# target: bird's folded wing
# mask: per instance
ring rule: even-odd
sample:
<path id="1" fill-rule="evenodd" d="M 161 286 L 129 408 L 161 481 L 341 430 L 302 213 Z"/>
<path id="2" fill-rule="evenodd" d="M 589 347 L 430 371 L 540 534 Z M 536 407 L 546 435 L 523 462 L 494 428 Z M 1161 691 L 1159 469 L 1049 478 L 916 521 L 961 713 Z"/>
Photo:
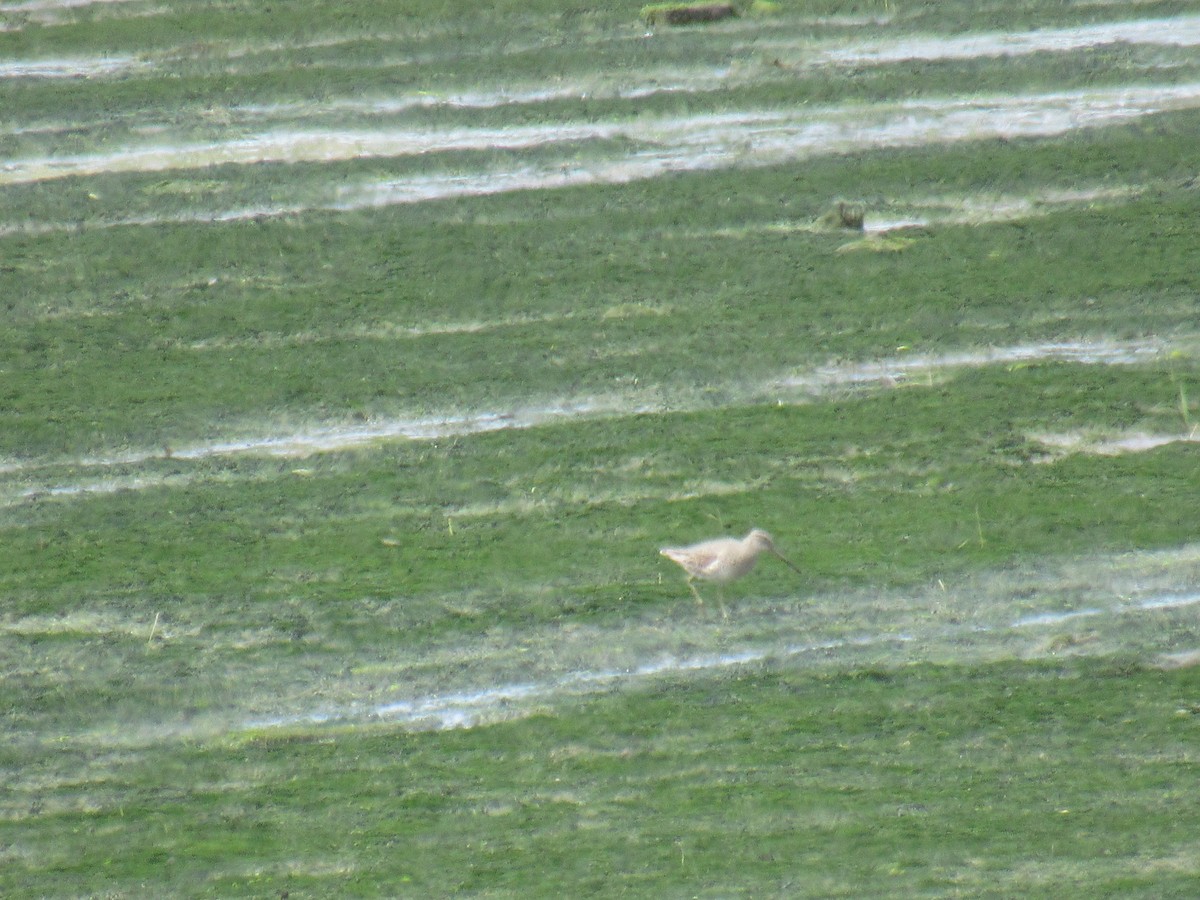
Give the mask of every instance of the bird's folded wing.
<path id="1" fill-rule="evenodd" d="M 718 554 L 714 551 L 692 548 L 663 548 L 660 553 L 680 565 L 693 574 L 705 573 L 717 562 Z"/>

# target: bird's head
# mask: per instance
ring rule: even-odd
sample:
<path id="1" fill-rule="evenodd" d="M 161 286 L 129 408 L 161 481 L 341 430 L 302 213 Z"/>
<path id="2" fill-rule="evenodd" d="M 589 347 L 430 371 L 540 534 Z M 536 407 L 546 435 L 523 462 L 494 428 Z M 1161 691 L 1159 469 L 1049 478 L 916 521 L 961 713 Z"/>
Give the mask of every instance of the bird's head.
<path id="1" fill-rule="evenodd" d="M 745 540 L 752 546 L 765 550 L 774 551 L 774 545 L 773 540 L 770 534 L 763 530 L 757 528 L 750 531 Z"/>

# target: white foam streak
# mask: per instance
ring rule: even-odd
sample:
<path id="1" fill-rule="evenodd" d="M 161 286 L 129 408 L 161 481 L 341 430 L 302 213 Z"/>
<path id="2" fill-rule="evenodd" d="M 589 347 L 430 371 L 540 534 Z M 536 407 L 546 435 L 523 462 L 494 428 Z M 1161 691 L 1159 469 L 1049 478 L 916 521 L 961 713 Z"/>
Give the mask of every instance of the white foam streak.
<path id="1" fill-rule="evenodd" d="M 1094 365 L 1133 365 L 1154 359 L 1161 351 L 1161 345 L 1150 342 L 1133 342 L 1077 341 L 1028 344 L 940 354 L 916 354 L 884 360 L 826 366 L 780 379 L 778 386 L 822 393 L 838 387 L 868 384 L 899 384 L 954 369 L 1048 361 L 1067 362 Z"/>
<path id="2" fill-rule="evenodd" d="M 348 428 L 336 426 L 313 429 L 282 436 L 218 442 L 180 449 L 173 453 L 174 458 L 187 459 L 237 455 L 248 453 L 282 457 L 300 457 L 326 452 L 345 450 L 382 441 L 397 440 L 431 440 L 450 436 L 476 434 L 505 429 L 522 429 L 557 420 L 589 417 L 615 410 L 602 404 L 587 401 L 521 409 L 509 413 L 483 412 L 476 414 L 389 421 Z M 85 460 L 86 465 L 104 464 L 105 459 Z M 139 461 L 131 456 L 127 461 Z"/>
<path id="3" fill-rule="evenodd" d="M 1012 628 L 1042 627 L 1061 624 L 1075 619 L 1086 618 L 1103 615 L 1105 611 L 1095 608 L 1036 614 L 1017 619 L 1011 624 Z"/>
<path id="4" fill-rule="evenodd" d="M 1200 604 L 1200 593 L 1178 595 L 1158 597 L 1143 601 L 1137 604 L 1135 608 L 1148 611 L 1181 608 Z"/>
<path id="5" fill-rule="evenodd" d="M 913 640 L 910 635 L 867 636 L 809 644 L 792 645 L 782 649 L 746 648 L 725 653 L 690 656 L 665 655 L 624 669 L 578 670 L 549 680 L 521 682 L 465 691 L 457 691 L 392 701 L 366 709 L 318 712 L 247 722 L 246 728 L 278 727 L 303 723 L 320 724 L 361 717 L 386 721 L 416 730 L 442 730 L 473 727 L 493 721 L 529 714 L 536 705 L 566 696 L 577 696 L 617 687 L 637 681 L 686 673 L 703 673 L 824 651 L 884 644 L 901 644 Z"/>
<path id="6" fill-rule="evenodd" d="M 1079 432 L 1054 434 L 1046 433 L 1035 433 L 1030 437 L 1055 452 L 1050 458 L 1075 453 L 1082 453 L 1103 456 L 1112 456 L 1146 452 L 1176 443 L 1200 443 L 1200 429 L 1193 428 L 1189 433 L 1157 434 L 1141 432 L 1111 437 L 1098 436 Z"/>
<path id="7" fill-rule="evenodd" d="M 1161 610 L 1177 609 L 1200 604 L 1200 594 L 1160 595 L 1110 606 L 1035 613 L 1019 618 L 1006 625 L 967 625 L 936 629 L 928 634 L 881 633 L 780 646 L 749 646 L 721 653 L 680 656 L 668 654 L 620 669 L 583 669 L 540 681 L 535 680 L 400 699 L 364 709 L 353 708 L 247 722 L 244 728 L 268 728 L 308 723 L 315 724 L 362 719 L 386 721 L 412 730 L 441 730 L 476 727 L 496 721 L 527 716 L 539 707 L 554 701 L 637 684 L 654 678 L 703 673 L 822 654 L 874 647 L 900 646 L 924 640 L 943 640 L 1029 630 L 1053 628 L 1075 620 L 1134 615 Z"/>
<path id="8" fill-rule="evenodd" d="M 87 457 L 72 461 L 75 465 L 96 468 L 139 464 L 165 458 L 196 460 L 250 455 L 297 458 L 399 440 L 431 440 L 562 422 L 633 414 L 683 412 L 710 407 L 695 399 L 681 398 L 651 401 L 641 397 L 613 395 L 605 397 L 526 406 L 505 412 L 494 411 L 378 421 L 355 426 L 317 426 L 283 434 L 223 439 L 170 449 L 158 448 Z M 772 378 L 758 384 L 726 386 L 718 395 L 785 400 L 815 396 L 849 388 L 870 387 L 889 388 L 949 370 L 1049 360 L 1094 365 L 1134 365 L 1151 361 L 1169 349 L 1162 342 L 1082 340 L 988 348 L 939 354 L 920 354 L 883 360 L 832 364 Z M 26 489 L 23 496 L 84 494 L 137 486 L 134 482 L 99 481 L 86 484 L 51 486 Z M 15 472 L 51 463 L 7 461 L 0 465 L 0 472 Z"/>
<path id="9" fill-rule="evenodd" d="M 1050 28 L 1024 32 L 978 33 L 948 37 L 931 35 L 863 42 L 840 48 L 824 50 L 816 55 L 816 62 L 843 64 L 881 64 L 917 60 L 953 60 L 1019 56 L 1042 52 L 1068 52 L 1118 43 L 1186 47 L 1200 45 L 1200 16 L 1180 16 L 1169 18 L 1111 22 L 1067 28 Z"/>
<path id="10" fill-rule="evenodd" d="M 149 64 L 132 56 L 114 55 L 112 56 L 0 61 L 0 79 L 33 78 L 87 78 L 124 73 L 146 68 Z"/>
<path id="11" fill-rule="evenodd" d="M 593 183 L 617 183 L 656 177 L 669 172 L 770 164 L 865 147 L 909 146 L 999 137 L 1012 138 L 1053 135 L 1080 128 L 1115 124 L 1162 111 L 1200 106 L 1200 82 L 1181 85 L 1128 87 L 1015 96 L 924 99 L 904 102 L 730 113 L 671 118 L 490 128 L 273 131 L 231 141 L 124 148 L 110 153 L 11 160 L 0 165 L 0 184 L 17 184 L 104 173 L 153 172 L 234 164 L 325 162 L 477 150 L 546 148 L 556 145 L 618 140 L 634 144 L 633 151 L 600 148 L 595 158 L 472 172 L 418 175 L 346 190 L 341 196 L 312 208 L 342 209 Z M 211 212 L 214 217 L 238 217 L 237 211 Z"/>

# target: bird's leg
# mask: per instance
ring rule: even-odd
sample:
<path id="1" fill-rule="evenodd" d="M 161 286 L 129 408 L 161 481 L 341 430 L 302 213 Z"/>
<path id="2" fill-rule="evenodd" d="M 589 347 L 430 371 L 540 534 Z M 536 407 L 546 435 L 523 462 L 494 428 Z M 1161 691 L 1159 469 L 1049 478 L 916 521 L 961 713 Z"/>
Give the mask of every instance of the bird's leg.
<path id="1" fill-rule="evenodd" d="M 729 617 L 729 613 L 723 601 L 723 597 L 724 593 L 723 589 L 718 589 L 718 603 L 723 619 L 727 620 Z"/>
<path id="2" fill-rule="evenodd" d="M 693 579 L 690 575 L 687 580 L 687 584 L 694 596 L 699 606 L 704 604 L 703 599 L 697 590 L 693 582 Z"/>

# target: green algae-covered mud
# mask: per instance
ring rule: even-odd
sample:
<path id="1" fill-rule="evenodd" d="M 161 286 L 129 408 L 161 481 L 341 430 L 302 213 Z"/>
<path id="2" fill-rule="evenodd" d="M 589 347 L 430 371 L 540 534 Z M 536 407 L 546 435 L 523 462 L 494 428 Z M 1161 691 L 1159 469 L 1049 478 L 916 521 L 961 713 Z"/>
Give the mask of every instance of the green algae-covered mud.
<path id="1" fill-rule="evenodd" d="M 191 3 L 0 4 L 0 770 L 0 892 L 6 896 L 901 896 L 1190 897 L 1200 874 L 1195 803 L 1200 697 L 1200 277 L 1197 268 L 1200 7 L 1191 4 L 759 3 L 722 22 L 647 26 L 641 4 Z M 657 549 L 763 527 L 803 575 L 767 561 L 703 606 Z"/>

